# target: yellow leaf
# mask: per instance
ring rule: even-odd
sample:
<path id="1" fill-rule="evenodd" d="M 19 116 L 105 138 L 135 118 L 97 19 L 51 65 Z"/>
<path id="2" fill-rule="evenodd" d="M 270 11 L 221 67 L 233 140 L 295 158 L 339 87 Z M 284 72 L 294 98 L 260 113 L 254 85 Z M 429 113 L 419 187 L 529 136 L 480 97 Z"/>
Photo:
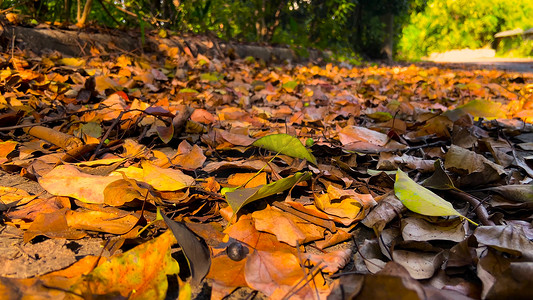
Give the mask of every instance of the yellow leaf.
<path id="1" fill-rule="evenodd" d="M 114 256 L 85 276 L 76 284 L 70 289 L 74 293 L 98 298 L 98 296 L 109 296 L 118 294 L 129 299 L 165 299 L 168 286 L 167 276 L 179 273 L 179 265 L 171 256 L 170 246 L 176 242 L 175 238 L 169 230 L 162 235 L 157 238 L 140 245 L 122 254 Z"/>
<path id="2" fill-rule="evenodd" d="M 443 199 L 431 191 L 418 184 L 407 176 L 407 174 L 398 169 L 394 186 L 395 194 L 402 203 L 410 210 L 423 215 L 432 216 L 458 216 L 468 221 L 477 226 L 477 224 L 469 219 L 463 216 L 453 208 L 451 203 Z"/>
<path id="3" fill-rule="evenodd" d="M 149 184 L 155 189 L 159 191 L 177 191 L 190 186 L 194 184 L 195 180 L 191 177 L 183 173 L 182 171 L 174 169 L 166 169 L 158 167 L 154 165 L 147 161 L 142 161 L 143 174 L 145 182 Z"/>

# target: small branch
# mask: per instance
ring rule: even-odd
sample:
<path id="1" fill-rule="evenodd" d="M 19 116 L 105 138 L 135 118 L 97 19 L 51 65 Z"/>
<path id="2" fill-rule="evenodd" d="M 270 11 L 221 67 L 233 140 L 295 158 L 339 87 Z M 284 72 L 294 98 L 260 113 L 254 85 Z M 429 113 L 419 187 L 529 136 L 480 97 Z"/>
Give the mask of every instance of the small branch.
<path id="1" fill-rule="evenodd" d="M 108 129 L 102 138 L 93 155 L 91 156 L 90 161 L 94 160 L 98 155 L 102 146 L 105 141 L 109 136 L 112 130 L 120 121 L 125 112 L 126 111 L 121 111 L 120 113 Z"/>
<path id="2" fill-rule="evenodd" d="M 354 152 L 358 152 L 366 154 L 378 154 L 385 151 L 391 151 L 408 152 L 414 150 L 422 149 L 425 148 L 429 147 L 446 146 L 448 142 L 444 141 L 435 141 L 437 142 L 427 143 L 422 145 L 412 146 L 407 147 L 403 149 L 386 150 L 386 149 L 380 151 L 370 150 L 372 151 L 358 150 L 350 150 L 348 151 Z"/>
<path id="3" fill-rule="evenodd" d="M 107 15 L 112 19 L 112 21 L 116 23 L 117 25 L 121 26 L 124 24 L 122 24 L 117 20 L 116 19 L 110 12 L 104 4 L 102 0 L 98 0 L 98 1 Z"/>
<path id="4" fill-rule="evenodd" d="M 294 215 L 315 225 L 326 228 L 332 232 L 336 231 L 335 226 L 333 221 L 327 220 L 322 219 L 315 216 L 309 215 L 303 212 L 297 210 L 289 206 L 279 202 L 273 202 L 272 205 L 286 212 L 290 213 Z"/>
<path id="5" fill-rule="evenodd" d="M 457 190 L 448 190 L 449 193 L 463 200 L 468 202 L 472 207 L 474 207 L 475 212 L 481 223 L 482 224 L 486 226 L 494 226 L 495 224 L 493 221 L 489 220 L 488 212 L 487 212 L 486 208 L 482 205 L 480 201 L 471 195 L 465 192 Z"/>
<path id="6" fill-rule="evenodd" d="M 138 15 L 123 8 L 118 5 L 116 5 L 113 3 L 109 3 L 109 1 L 103 0 L 107 3 L 113 6 L 117 9 L 123 12 L 123 13 L 127 14 L 136 18 L 138 17 Z"/>

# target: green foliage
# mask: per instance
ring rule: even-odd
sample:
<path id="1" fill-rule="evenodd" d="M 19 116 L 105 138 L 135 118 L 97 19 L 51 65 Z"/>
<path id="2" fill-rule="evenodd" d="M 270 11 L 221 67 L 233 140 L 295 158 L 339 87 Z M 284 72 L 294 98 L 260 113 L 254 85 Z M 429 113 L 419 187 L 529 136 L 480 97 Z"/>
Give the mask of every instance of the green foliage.
<path id="1" fill-rule="evenodd" d="M 480 48 L 491 44 L 494 40 L 494 34 L 501 31 L 519 28 L 527 29 L 533 26 L 533 2 L 526 0 L 518 0 L 510 2 L 505 0 L 430 0 L 424 10 L 413 10 L 411 14 L 409 24 L 404 27 L 398 47 L 399 57 L 406 59 L 418 59 L 433 52 L 441 52 L 452 49 L 471 48 Z M 521 44 L 514 42 L 514 46 Z M 513 46 L 507 45 L 508 49 Z M 527 51 L 527 48 L 520 51 Z M 531 45 L 528 50 L 531 51 Z"/>
<path id="2" fill-rule="evenodd" d="M 97 0 L 92 3 L 88 18 L 89 23 L 116 28 L 139 28 L 143 37 L 145 31 L 163 28 L 181 32 L 190 32 L 196 34 L 212 34 L 222 39 L 260 42 L 287 45 L 303 56 L 308 55 L 306 48 L 329 49 L 348 57 L 357 52 L 372 58 L 382 56 L 381 50 L 386 33 L 382 16 L 389 14 L 400 16 L 397 20 L 404 20 L 407 11 L 409 0 L 294 0 L 290 1 L 276 0 L 197 0 L 183 1 L 161 0 L 125 0 L 121 1 Z M 4 0 L 0 5 L 2 9 L 15 6 L 17 13 L 28 15 L 40 22 L 77 23 L 77 2 L 73 0 L 33 0 L 31 5 L 27 5 L 27 0 Z M 88 0 L 81 0 L 82 8 Z"/>
<path id="3" fill-rule="evenodd" d="M 525 39 L 521 37 L 516 37 L 514 38 L 510 38 L 504 39 L 499 43 L 497 51 L 497 56 L 512 57 L 533 57 L 533 39 Z"/>

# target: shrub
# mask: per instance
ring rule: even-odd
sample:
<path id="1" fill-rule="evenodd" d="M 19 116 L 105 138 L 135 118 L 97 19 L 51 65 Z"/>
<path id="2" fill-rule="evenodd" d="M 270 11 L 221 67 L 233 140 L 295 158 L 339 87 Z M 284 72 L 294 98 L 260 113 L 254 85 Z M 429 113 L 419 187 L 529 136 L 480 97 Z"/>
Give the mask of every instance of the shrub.
<path id="1" fill-rule="evenodd" d="M 533 2 L 529 0 L 517 0 L 513 1 L 503 0 L 430 0 L 423 11 L 412 11 L 409 23 L 403 28 L 402 35 L 398 45 L 398 57 L 402 59 L 418 59 L 433 52 L 441 52 L 452 49 L 473 48 L 480 48 L 491 44 L 494 39 L 494 34 L 501 31 L 519 28 L 527 29 L 533 26 Z"/>

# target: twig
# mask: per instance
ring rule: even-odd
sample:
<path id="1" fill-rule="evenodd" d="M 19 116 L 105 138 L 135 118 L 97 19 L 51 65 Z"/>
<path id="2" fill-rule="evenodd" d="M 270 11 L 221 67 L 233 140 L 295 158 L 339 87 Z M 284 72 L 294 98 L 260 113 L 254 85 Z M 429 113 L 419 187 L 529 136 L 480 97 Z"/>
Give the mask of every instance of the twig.
<path id="1" fill-rule="evenodd" d="M 12 35 L 11 48 L 11 54 L 10 61 L 13 61 L 14 55 L 15 36 L 15 30 L 13 27 L 12 31 Z M 13 65 L 18 72 L 18 69 L 17 64 L 13 63 Z"/>
<path id="2" fill-rule="evenodd" d="M 452 190 L 448 190 L 448 192 L 455 196 L 464 200 L 474 207 L 474 210 L 481 223 L 482 224 L 486 226 L 494 226 L 495 224 L 493 221 L 489 220 L 488 212 L 478 199 L 465 192 L 458 190 L 450 189 Z"/>
<path id="3" fill-rule="evenodd" d="M 319 263 L 313 267 L 308 274 L 304 273 L 304 277 L 297 282 L 292 287 L 290 290 L 282 299 L 285 300 L 291 299 L 291 296 L 296 294 L 302 289 L 310 282 L 314 280 L 314 279 L 321 271 L 321 263 Z M 316 285 L 315 283 L 315 287 L 316 289 Z M 303 284 L 300 286 L 298 285 Z"/>
<path id="4" fill-rule="evenodd" d="M 112 15 L 104 4 L 102 0 L 98 0 L 98 1 L 107 15 L 118 25 L 121 26 L 122 24 Z"/>
<path id="5" fill-rule="evenodd" d="M 138 17 L 138 15 L 123 8 L 118 5 L 112 4 L 114 3 L 109 3 L 108 1 L 104 1 L 107 2 L 111 5 L 115 7 L 117 9 L 127 14 L 136 18 Z"/>
<path id="6" fill-rule="evenodd" d="M 101 110 L 103 108 L 98 108 L 96 109 L 90 109 L 82 111 L 71 113 L 73 114 L 63 117 L 59 117 L 35 123 L 27 124 L 16 125 L 14 126 L 0 127 L 0 132 L 3 131 L 9 131 L 23 128 L 36 126 L 63 120 L 70 118 L 71 115 L 77 115 L 77 114 L 89 112 Z"/>
<path id="7" fill-rule="evenodd" d="M 15 9 L 15 6 L 11 6 L 13 7 L 6 8 L 8 9 L 0 10 L 0 14 L 3 14 Z"/>
<path id="8" fill-rule="evenodd" d="M 446 146 L 448 142 L 444 141 L 436 141 L 438 142 L 427 143 L 422 145 L 412 146 L 407 147 L 403 149 L 394 149 L 394 151 L 404 152 L 408 152 L 413 150 L 424 149 L 422 148 L 441 146 Z M 389 150 L 384 149 L 382 150 L 376 150 L 378 151 L 372 150 L 348 150 L 351 152 L 358 152 L 366 154 L 378 154 L 385 151 L 391 151 Z"/>
<path id="9" fill-rule="evenodd" d="M 90 161 L 94 160 L 98 155 L 100 151 L 100 150 L 103 145 L 105 141 L 109 136 L 112 130 L 120 121 L 125 111 L 121 111 L 119 115 L 114 121 L 108 129 L 102 138 L 94 153 L 89 160 Z"/>
<path id="10" fill-rule="evenodd" d="M 322 219 L 315 216 L 309 215 L 303 212 L 297 210 L 289 206 L 279 202 L 273 202 L 272 205 L 286 212 L 290 213 L 294 215 L 315 225 L 326 228 L 331 231 L 334 232 L 335 230 L 335 226 L 333 221 L 327 220 Z"/>
<path id="11" fill-rule="evenodd" d="M 87 56 L 87 54 L 84 49 L 84 45 L 83 47 L 78 39 L 75 39 L 76 42 L 79 48 L 83 55 L 83 56 Z M 79 37 L 79 32 L 78 35 Z M 85 45 L 87 45 L 86 43 Z"/>

